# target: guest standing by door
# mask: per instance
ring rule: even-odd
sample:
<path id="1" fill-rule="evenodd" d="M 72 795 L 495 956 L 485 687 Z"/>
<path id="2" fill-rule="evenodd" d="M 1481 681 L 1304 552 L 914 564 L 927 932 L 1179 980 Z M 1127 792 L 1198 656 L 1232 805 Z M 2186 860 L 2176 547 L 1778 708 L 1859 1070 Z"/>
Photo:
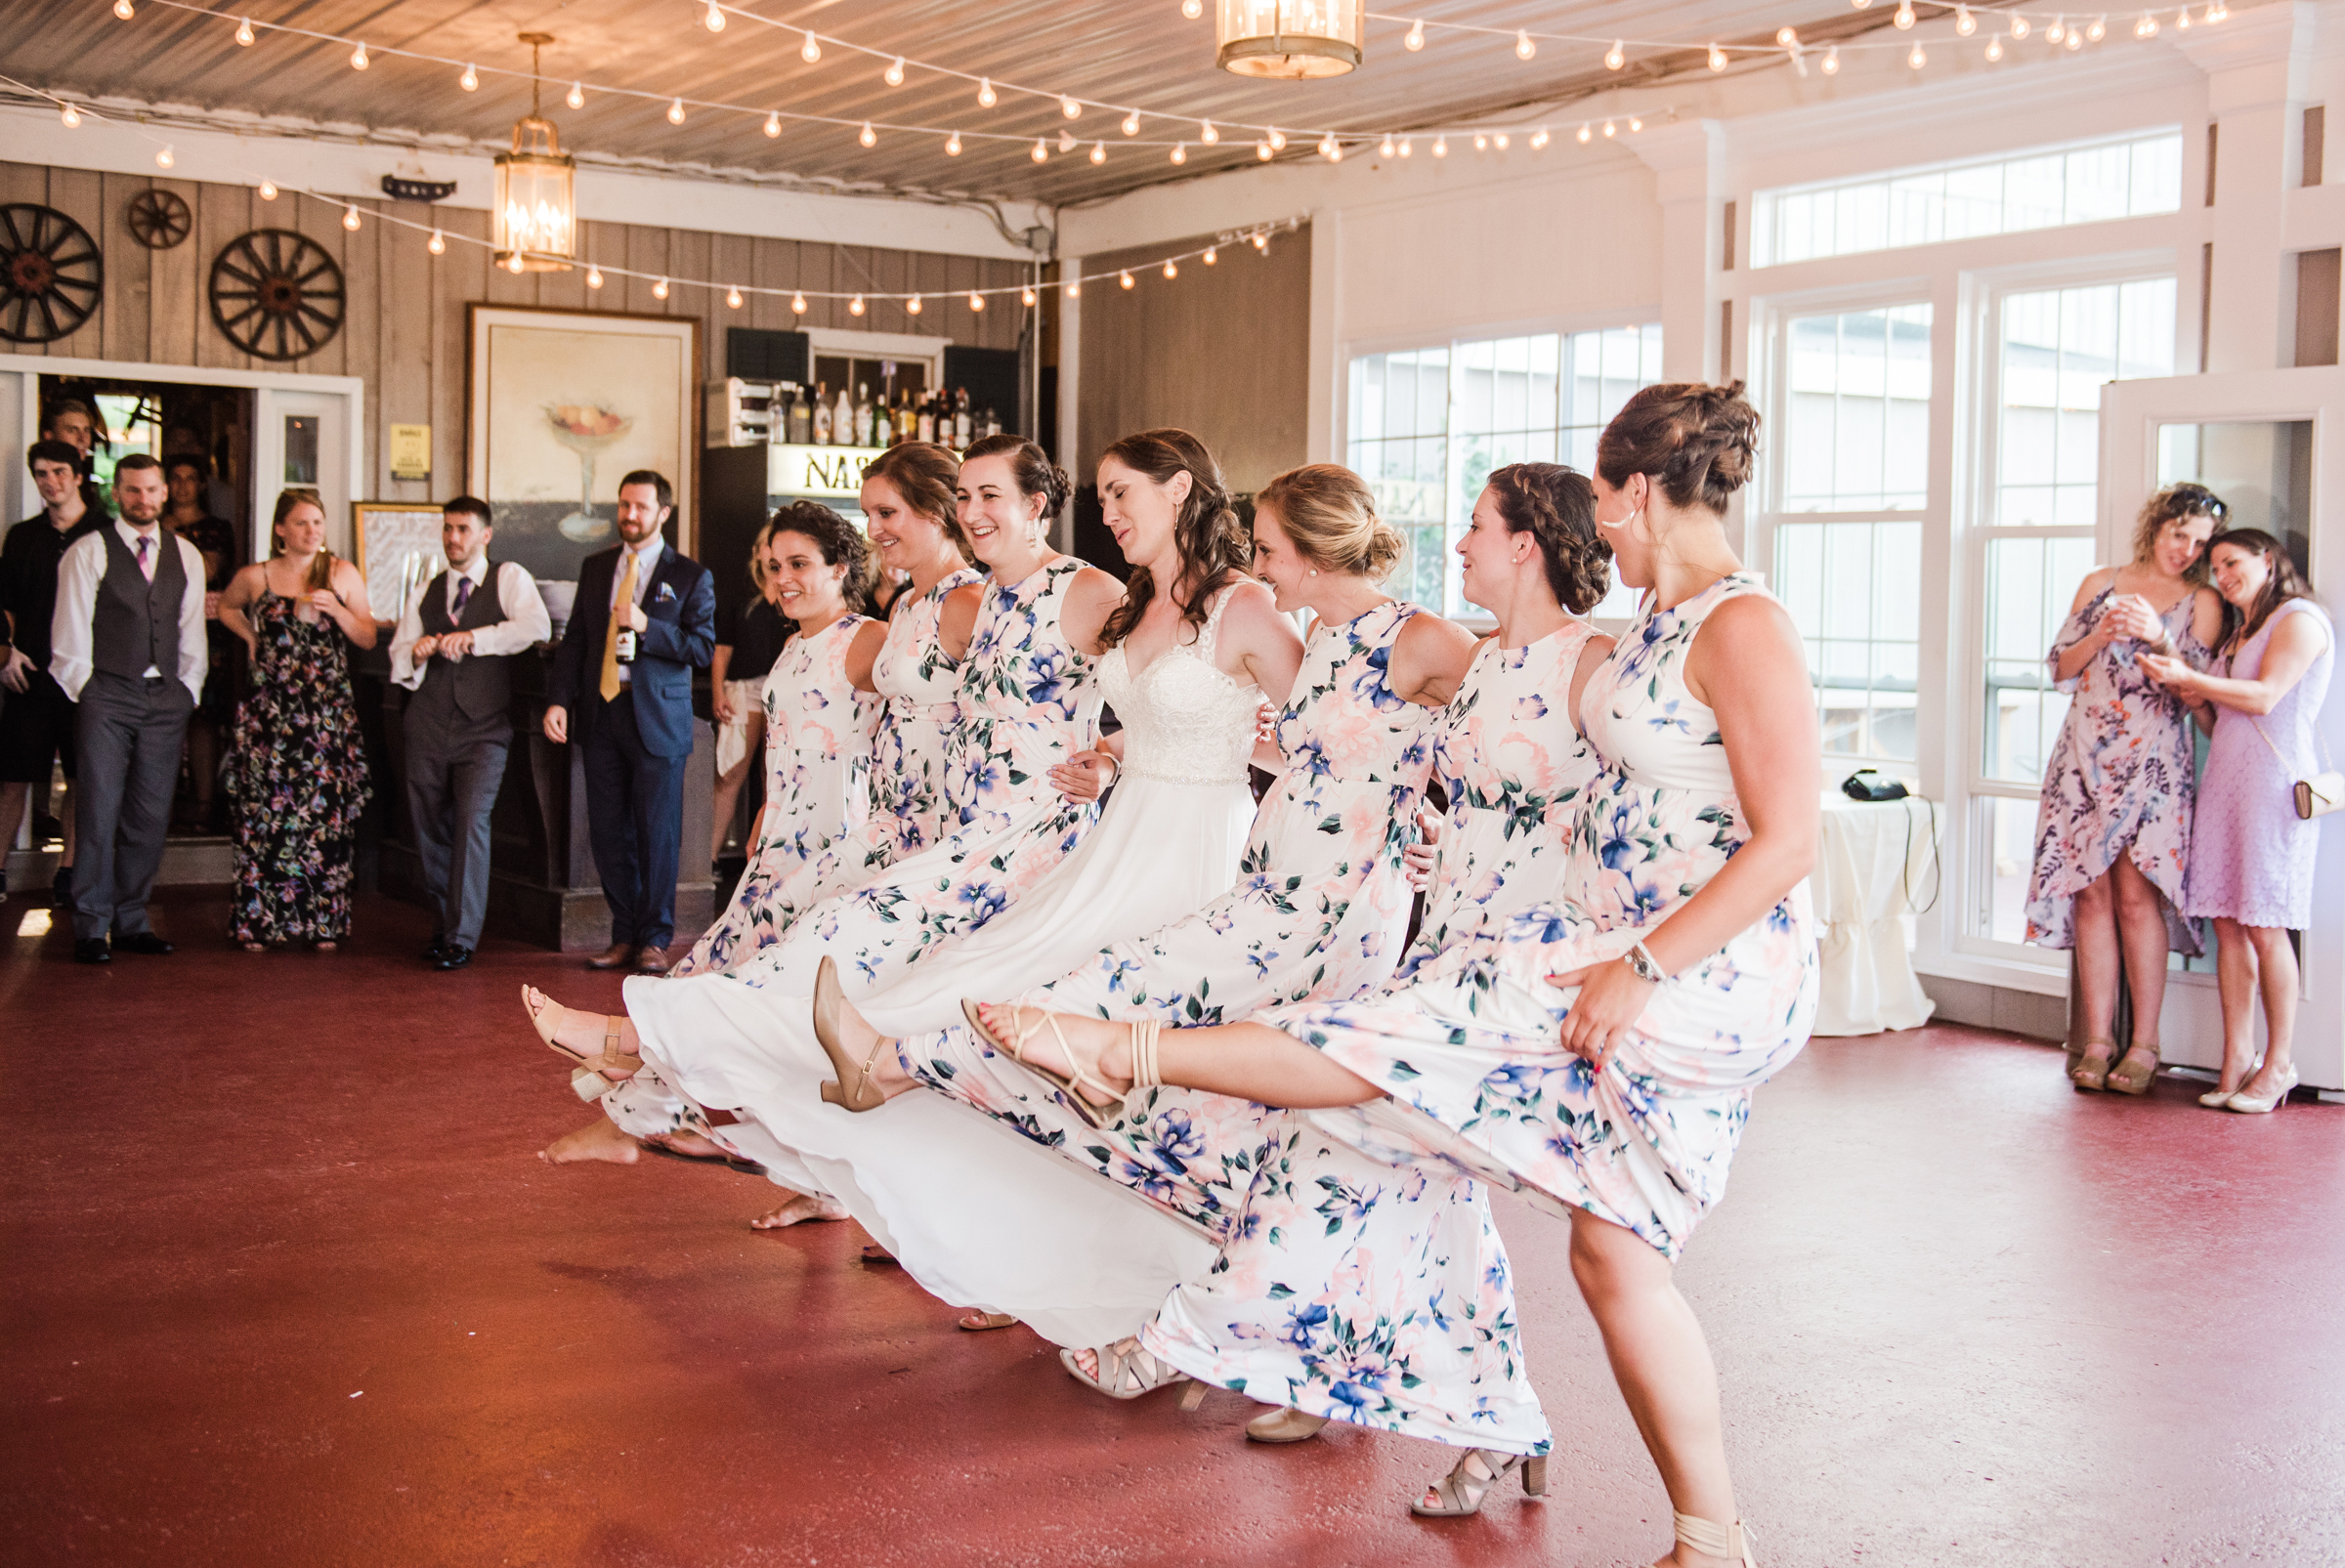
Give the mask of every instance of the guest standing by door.
<path id="1" fill-rule="evenodd" d="M 159 524 L 167 493 L 162 468 L 150 455 L 132 454 L 116 465 L 114 487 L 119 519 L 73 541 L 61 562 L 52 632 L 51 673 L 75 707 L 77 852 L 71 887 L 76 962 L 108 963 L 113 950 L 163 955 L 174 948 L 151 929 L 147 904 L 161 862 L 185 732 L 207 671 L 203 565 L 198 551 Z"/>
<path id="2" fill-rule="evenodd" d="M 392 679 L 412 693 L 404 715 L 406 800 L 436 931 L 423 959 L 443 972 L 468 966 L 480 941 L 490 881 L 491 812 L 507 761 L 510 739 L 510 665 L 513 657 L 551 637 L 548 613 L 529 570 L 513 562 L 491 562 L 491 511 L 484 500 L 462 495 L 444 504 L 443 542 L 448 569 L 426 584 L 405 610 L 391 646 Z"/>
<path id="3" fill-rule="evenodd" d="M 569 743 L 574 711 L 584 755 L 590 839 L 613 923 L 611 946 L 588 965 L 664 973 L 673 933 L 674 897 L 680 857 L 684 774 L 693 743 L 692 670 L 708 665 L 713 652 L 714 590 L 708 571 L 665 545 L 661 530 L 673 511 L 670 482 L 655 471 L 638 470 L 621 480 L 617 510 L 620 546 L 589 556 L 582 564 L 574 613 L 557 653 L 543 733 L 555 743 Z"/>
<path id="4" fill-rule="evenodd" d="M 103 522 L 85 507 L 80 487 L 80 451 L 67 444 L 47 440 L 31 445 L 26 462 L 44 509 L 12 529 L 0 548 L 0 683 L 9 694 L 0 699 L 0 865 L 13 842 L 30 801 L 36 818 L 46 811 L 53 766 L 60 767 L 69 793 L 63 817 L 63 854 L 54 884 L 54 902 L 61 910 L 67 904 L 76 838 L 69 792 L 75 770 L 72 737 L 75 706 L 49 673 L 51 629 L 62 559 L 68 545 Z M 5 871 L 0 869 L 0 900 L 6 896 Z"/>

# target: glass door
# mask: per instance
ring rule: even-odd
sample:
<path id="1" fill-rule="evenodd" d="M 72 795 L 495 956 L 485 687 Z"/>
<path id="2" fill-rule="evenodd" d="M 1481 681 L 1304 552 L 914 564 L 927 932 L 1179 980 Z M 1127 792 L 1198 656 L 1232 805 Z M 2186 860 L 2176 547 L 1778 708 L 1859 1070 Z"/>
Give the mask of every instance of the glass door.
<path id="1" fill-rule="evenodd" d="M 2230 504 L 2232 526 L 2260 528 L 2284 540 L 2324 603 L 2334 604 L 2345 587 L 2345 527 L 2322 521 L 2345 501 L 2345 368 L 2317 367 L 2120 382 L 2105 388 L 2101 412 L 2102 475 L 2097 521 L 2101 560 L 2123 560 L 2135 517 L 2151 493 L 2166 484 L 2189 480 L 2206 484 Z M 2325 824 L 2321 831 L 2311 923 L 2297 935 L 2304 983 L 2293 1047 L 2305 1085 L 2345 1089 L 2345 833 Z M 2220 1065 L 2222 1031 L 2209 930 L 2209 957 L 2185 966 L 2171 977 L 2158 1036 L 2166 1061 L 2211 1069 Z M 2331 754 L 2345 754 L 2345 700 L 2332 697 L 2320 723 Z"/>
<path id="2" fill-rule="evenodd" d="M 356 423 L 350 398 L 334 393 L 261 388 L 256 395 L 252 509 L 252 558 L 265 560 L 270 550 L 270 523 L 279 491 L 290 487 L 317 489 L 327 519 L 327 548 L 348 558 L 354 550 L 352 501 L 352 476 L 359 466 L 353 445 Z"/>

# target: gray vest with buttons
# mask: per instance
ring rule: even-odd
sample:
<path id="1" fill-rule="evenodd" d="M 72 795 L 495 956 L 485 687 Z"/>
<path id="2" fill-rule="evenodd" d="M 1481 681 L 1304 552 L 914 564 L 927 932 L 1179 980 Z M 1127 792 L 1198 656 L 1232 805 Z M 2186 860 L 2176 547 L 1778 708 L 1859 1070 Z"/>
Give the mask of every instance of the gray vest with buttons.
<path id="1" fill-rule="evenodd" d="M 436 724 L 448 738 L 477 733 L 483 739 L 503 739 L 509 734 L 510 656 L 469 656 L 457 662 L 437 656 L 426 661 L 423 683 L 408 702 L 409 721 L 420 717 Z M 490 562 L 488 579 L 470 594 L 461 616 L 451 618 L 447 610 L 449 575 L 445 572 L 428 583 L 417 606 L 420 626 L 427 635 L 442 636 L 456 630 L 474 631 L 507 618 L 498 594 L 498 564 Z"/>
<path id="2" fill-rule="evenodd" d="M 154 572 L 150 582 L 142 571 L 132 548 L 123 542 L 119 530 L 110 523 L 98 530 L 107 550 L 107 565 L 96 594 L 92 625 L 92 663 L 95 670 L 137 681 L 151 666 L 164 678 L 175 679 L 181 674 L 180 614 L 189 581 L 176 535 L 159 526 L 154 534 Z"/>

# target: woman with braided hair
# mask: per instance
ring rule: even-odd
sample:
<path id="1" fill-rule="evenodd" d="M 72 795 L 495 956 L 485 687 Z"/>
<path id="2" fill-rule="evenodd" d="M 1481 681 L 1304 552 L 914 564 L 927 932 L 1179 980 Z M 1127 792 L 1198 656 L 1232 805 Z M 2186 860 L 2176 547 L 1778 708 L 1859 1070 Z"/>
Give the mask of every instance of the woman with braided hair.
<path id="1" fill-rule="evenodd" d="M 1727 499 L 1750 476 L 1759 422 L 1739 388 L 1673 383 L 1637 393 L 1599 439 L 1595 501 L 1625 582 L 1649 590 L 1640 615 L 1581 694 L 1579 721 L 1605 769 L 1579 812 L 1558 900 L 1456 943 L 1380 997 L 1274 1008 L 1242 1025 L 1171 1030 L 989 1005 L 976 1009 L 986 1028 L 1091 1120 L 1112 1121 L 1134 1091 L 1171 1083 L 1302 1110 L 1335 1138 L 1402 1168 L 1428 1160 L 1505 1186 L 1570 1223 L 1573 1269 L 1676 1512 L 1675 1568 L 1750 1561 L 1726 1461 L 1715 1367 L 1671 1269 L 1694 1227 L 1720 1198 L 1754 1090 L 1805 1045 L 1817 996 L 1815 939 L 1807 884 L 1818 832 L 1820 757 L 1805 654 L 1787 614 L 1733 554 L 1723 526 Z M 1473 1448 L 1413 1507 L 1436 1515 L 1471 1512 L 1507 1475 L 1543 1490 L 1544 1458 Z M 1329 1282 L 1268 1278 L 1240 1287 L 1309 1311 Z M 1139 1346 L 1177 1372 L 1215 1370 L 1152 1323 Z M 1391 1374 L 1367 1342 L 1338 1372 L 1372 1395 Z M 850 1055 L 869 1026 L 842 1008 L 835 1033 Z M 1215 1281 L 1180 1286 L 1159 1322 Z M 1445 1313 L 1451 1304 L 1420 1299 L 1406 1309 Z"/>

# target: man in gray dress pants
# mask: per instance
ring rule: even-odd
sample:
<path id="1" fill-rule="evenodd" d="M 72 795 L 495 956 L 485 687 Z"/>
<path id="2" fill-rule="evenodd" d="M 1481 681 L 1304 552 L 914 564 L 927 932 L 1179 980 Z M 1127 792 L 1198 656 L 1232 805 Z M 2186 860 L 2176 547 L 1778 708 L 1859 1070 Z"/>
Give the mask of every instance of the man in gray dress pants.
<path id="1" fill-rule="evenodd" d="M 443 972 L 464 968 L 479 945 L 490 883 L 491 815 L 512 741 L 509 665 L 513 657 L 551 637 L 549 614 L 529 571 L 516 563 L 490 561 L 491 514 L 486 501 L 459 495 L 443 507 L 443 541 L 448 569 L 422 587 L 404 614 L 391 647 L 392 680 L 413 693 L 405 711 L 405 791 L 414 839 L 435 919 L 435 934 L 423 959 Z"/>
<path id="2" fill-rule="evenodd" d="M 71 886 L 76 962 L 107 963 L 115 951 L 164 955 L 174 948 L 151 929 L 147 906 L 164 850 L 185 731 L 203 685 L 208 661 L 204 615 L 205 574 L 200 553 L 159 523 L 168 494 L 163 470 L 153 457 L 134 453 L 117 464 L 114 482 L 118 520 L 76 538 L 60 561 L 58 593 L 52 626 L 50 673 L 75 705 L 77 852 Z"/>

